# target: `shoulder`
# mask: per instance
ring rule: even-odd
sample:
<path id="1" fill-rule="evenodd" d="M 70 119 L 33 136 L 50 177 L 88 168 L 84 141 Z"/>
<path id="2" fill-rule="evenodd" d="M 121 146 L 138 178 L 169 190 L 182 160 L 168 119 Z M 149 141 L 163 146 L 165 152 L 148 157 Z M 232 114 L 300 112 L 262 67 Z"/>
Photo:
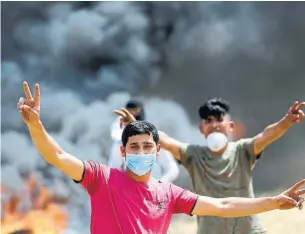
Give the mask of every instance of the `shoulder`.
<path id="1" fill-rule="evenodd" d="M 165 193 L 169 193 L 171 192 L 172 184 L 171 182 L 164 182 L 158 179 L 156 179 L 152 177 L 151 176 L 151 180 L 150 182 L 151 186 L 152 186 L 159 192 Z"/>
<path id="2" fill-rule="evenodd" d="M 126 172 L 118 168 L 112 168 L 107 166 L 107 165 L 97 162 L 89 160 L 90 161 L 83 161 L 85 166 L 85 174 L 87 171 L 93 173 L 91 172 L 98 174 L 102 174 L 105 179 L 107 179 L 112 176 L 118 175 L 122 175 Z"/>
<path id="3" fill-rule="evenodd" d="M 235 142 L 236 146 L 237 147 L 241 149 L 244 148 L 248 147 L 248 146 L 253 144 L 255 138 L 243 138 Z"/>
<path id="4" fill-rule="evenodd" d="M 185 144 L 181 144 L 180 150 L 181 158 L 180 156 L 180 161 L 182 164 L 183 165 L 187 167 L 190 166 L 191 162 L 194 159 L 198 159 L 203 157 L 207 155 L 207 153 L 206 146 L 191 144 L 183 143 Z"/>
<path id="5" fill-rule="evenodd" d="M 231 141 L 228 143 L 229 147 L 229 148 L 233 149 L 238 148 L 241 143 L 240 144 L 240 140 L 236 141 Z"/>
<path id="6" fill-rule="evenodd" d="M 97 171 L 101 171 L 107 168 L 107 166 L 101 163 L 94 161 L 90 160 L 86 160 L 84 161 L 83 161 L 85 168 L 85 170 L 89 170 L 99 172 Z"/>
<path id="7" fill-rule="evenodd" d="M 174 195 L 180 194 L 184 191 L 186 190 L 170 182 L 165 182 L 159 181 L 159 185 L 158 186 L 164 190 L 168 192 L 167 193 L 171 195 L 172 196 L 176 196 Z"/>
<path id="8" fill-rule="evenodd" d="M 105 173 L 108 178 L 115 177 L 122 177 L 126 175 L 126 172 L 123 170 L 119 168 L 113 168 L 107 167 L 107 170 L 106 168 Z"/>
<path id="9" fill-rule="evenodd" d="M 206 146 L 193 144 L 186 143 L 182 143 L 181 146 L 181 151 L 183 152 L 195 154 L 201 154 L 205 152 L 207 148 Z"/>
<path id="10" fill-rule="evenodd" d="M 235 155 L 238 152 L 242 152 L 247 147 L 247 143 L 248 143 L 247 139 L 239 139 L 241 140 L 229 142 L 228 144 L 228 148 L 227 152 Z"/>

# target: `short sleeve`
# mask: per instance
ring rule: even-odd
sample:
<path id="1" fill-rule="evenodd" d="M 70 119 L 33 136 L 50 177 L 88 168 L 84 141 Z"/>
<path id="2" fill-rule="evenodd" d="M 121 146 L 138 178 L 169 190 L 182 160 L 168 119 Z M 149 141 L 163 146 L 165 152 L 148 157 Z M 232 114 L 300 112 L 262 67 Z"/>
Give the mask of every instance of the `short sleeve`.
<path id="1" fill-rule="evenodd" d="M 175 185 L 171 184 L 171 191 L 173 199 L 174 205 L 173 213 L 176 214 L 182 213 L 186 214 L 191 215 L 193 210 L 195 206 L 199 196 L 198 195 L 191 192 L 189 190 L 183 189 Z"/>
<path id="2" fill-rule="evenodd" d="M 96 162 L 90 161 L 83 161 L 84 165 L 84 169 L 83 173 L 82 178 L 79 182 L 74 180 L 74 182 L 79 183 L 85 188 L 90 195 L 94 194 L 97 191 L 104 185 L 106 184 L 105 173 L 107 166 L 104 165 Z"/>
<path id="3" fill-rule="evenodd" d="M 254 166 L 257 161 L 257 160 L 261 158 L 263 154 L 263 152 L 257 155 L 255 155 L 254 150 L 254 139 L 256 138 L 245 138 L 247 139 L 242 139 L 238 141 L 239 150 L 241 151 L 241 155 L 242 157 L 246 157 L 247 160 L 250 165 L 251 169 Z"/>
<path id="4" fill-rule="evenodd" d="M 184 144 L 181 145 L 180 148 L 181 157 L 179 163 L 181 163 L 183 166 L 188 167 L 190 164 L 195 154 L 196 155 L 198 151 L 198 146 L 184 143 Z"/>

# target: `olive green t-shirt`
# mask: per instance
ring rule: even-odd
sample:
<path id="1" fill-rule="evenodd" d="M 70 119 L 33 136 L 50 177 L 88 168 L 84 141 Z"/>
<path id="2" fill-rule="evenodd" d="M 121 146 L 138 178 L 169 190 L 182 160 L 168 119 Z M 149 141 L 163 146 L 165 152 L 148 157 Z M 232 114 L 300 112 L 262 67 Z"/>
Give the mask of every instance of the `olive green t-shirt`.
<path id="1" fill-rule="evenodd" d="M 243 139 L 236 142 L 229 142 L 226 151 L 220 156 L 213 156 L 209 153 L 208 149 L 204 146 L 185 144 L 181 145 L 181 162 L 188 171 L 191 177 L 194 189 L 196 193 L 201 195 L 218 198 L 233 197 L 254 197 L 252 181 L 252 170 L 257 160 L 261 155 L 254 155 L 253 138 Z M 265 229 L 262 228 L 256 215 L 248 217 L 234 218 L 222 218 L 209 216 L 201 217 L 197 217 L 198 229 L 197 234 L 249 234 L 266 233 Z"/>

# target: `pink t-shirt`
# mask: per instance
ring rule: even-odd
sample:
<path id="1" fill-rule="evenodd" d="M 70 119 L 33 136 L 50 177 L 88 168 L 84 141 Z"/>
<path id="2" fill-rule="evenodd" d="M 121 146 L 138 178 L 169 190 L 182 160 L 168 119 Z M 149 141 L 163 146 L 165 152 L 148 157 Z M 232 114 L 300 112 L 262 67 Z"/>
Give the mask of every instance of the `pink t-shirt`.
<path id="1" fill-rule="evenodd" d="M 172 184 L 163 183 L 152 178 L 147 184 L 135 181 L 126 174 L 126 172 L 120 169 L 111 168 L 99 163 L 90 161 L 86 161 L 83 177 L 81 184 L 89 192 L 91 203 L 91 234 L 101 234 L 105 233 L 110 234 L 144 234 L 148 233 L 153 234 L 166 234 L 173 214 L 181 213 L 190 214 L 195 206 L 198 196 L 190 191 L 181 188 Z"/>

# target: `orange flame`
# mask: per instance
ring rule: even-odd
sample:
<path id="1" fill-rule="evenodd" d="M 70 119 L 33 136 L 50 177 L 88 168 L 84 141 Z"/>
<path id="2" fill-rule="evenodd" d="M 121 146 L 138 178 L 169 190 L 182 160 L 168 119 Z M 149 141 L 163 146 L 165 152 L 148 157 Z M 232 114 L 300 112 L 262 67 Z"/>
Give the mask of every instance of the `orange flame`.
<path id="1" fill-rule="evenodd" d="M 20 205 L 21 197 L 15 194 L 11 195 L 8 201 L 2 204 L 1 231 L 1 234 L 12 234 L 16 233 L 37 234 L 60 234 L 66 229 L 67 225 L 68 216 L 61 206 L 67 201 L 57 201 L 55 197 L 48 191 L 46 187 L 40 186 L 34 178 L 30 178 L 27 182 L 27 193 L 20 196 L 24 197 L 28 195 L 30 196 L 31 208 L 24 212 L 20 211 Z M 1 186 L 1 191 L 2 195 L 10 191 L 5 186 Z"/>

